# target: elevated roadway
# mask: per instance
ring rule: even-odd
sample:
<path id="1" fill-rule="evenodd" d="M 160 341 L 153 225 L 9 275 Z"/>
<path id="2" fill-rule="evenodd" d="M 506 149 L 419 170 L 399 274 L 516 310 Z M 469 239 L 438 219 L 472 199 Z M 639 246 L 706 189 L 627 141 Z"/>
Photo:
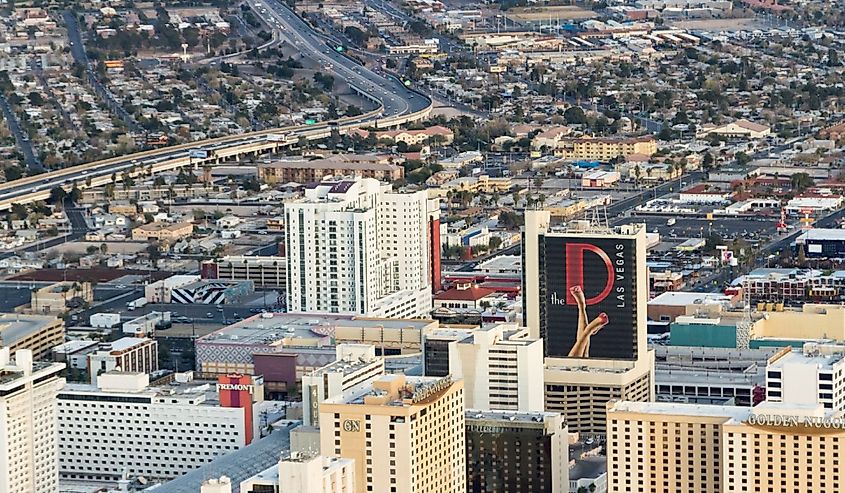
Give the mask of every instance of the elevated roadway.
<path id="1" fill-rule="evenodd" d="M 122 181 L 124 175 L 137 176 L 162 172 L 188 166 L 201 166 L 279 150 L 297 143 L 300 139 L 317 140 L 329 137 L 334 129 L 343 134 L 361 127 L 394 128 L 400 125 L 425 118 L 431 113 L 432 103 L 427 96 L 407 88 L 397 78 L 381 76 L 330 48 L 311 27 L 282 4 L 269 0 L 258 0 L 255 11 L 268 22 L 272 22 L 303 55 L 320 61 L 325 70 L 376 105 L 376 109 L 360 115 L 310 125 L 290 126 L 210 139 L 145 151 L 71 167 L 0 184 L 0 211 L 7 210 L 15 203 L 25 204 L 49 198 L 50 190 L 57 186 L 69 189 L 75 185 L 81 189 Z"/>

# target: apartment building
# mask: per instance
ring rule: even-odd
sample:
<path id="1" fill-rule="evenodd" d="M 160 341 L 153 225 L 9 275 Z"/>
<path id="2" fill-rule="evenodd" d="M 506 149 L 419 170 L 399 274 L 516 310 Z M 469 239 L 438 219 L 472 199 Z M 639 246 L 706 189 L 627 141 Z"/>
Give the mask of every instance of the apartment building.
<path id="1" fill-rule="evenodd" d="M 432 247 L 428 224 L 438 212 L 437 201 L 428 199 L 424 191 L 412 193 L 392 193 L 389 185 L 382 185 L 374 179 L 346 180 L 322 181 L 307 188 L 303 199 L 285 204 L 288 310 L 299 312 L 319 312 L 359 314 L 389 318 L 425 316 L 431 309 L 432 272 L 430 268 L 434 255 L 439 255 L 439 245 Z"/>
<path id="2" fill-rule="evenodd" d="M 97 375 L 117 369 L 126 372 L 144 373 L 148 374 L 158 370 L 158 344 L 156 340 L 144 337 L 125 337 L 114 341 L 100 344 L 96 351 L 89 354 L 87 360 L 88 373 L 92 384 L 97 384 Z"/>
<path id="3" fill-rule="evenodd" d="M 139 240 L 143 241 L 154 240 L 171 242 L 192 236 L 193 230 L 193 224 L 188 222 L 167 223 L 161 222 L 152 222 L 154 223 L 145 224 L 132 229 L 131 235 L 133 240 Z"/>
<path id="4" fill-rule="evenodd" d="M 324 177 L 333 176 L 357 176 L 363 178 L 370 178 L 385 182 L 392 182 L 404 178 L 404 168 L 401 164 L 401 157 L 384 155 L 355 155 L 337 154 L 320 159 L 291 161 L 285 160 L 259 164 L 257 169 L 259 178 L 264 182 L 272 184 L 301 183 L 313 183 L 322 181 Z"/>

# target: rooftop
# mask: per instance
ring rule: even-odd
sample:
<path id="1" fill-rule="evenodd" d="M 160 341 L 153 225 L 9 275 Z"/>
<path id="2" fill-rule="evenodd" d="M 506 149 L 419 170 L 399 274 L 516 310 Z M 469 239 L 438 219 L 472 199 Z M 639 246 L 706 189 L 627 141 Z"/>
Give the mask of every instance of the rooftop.
<path id="1" fill-rule="evenodd" d="M 715 293 L 704 293 L 673 291 L 663 293 L 648 301 L 648 304 L 658 305 L 679 306 L 684 306 L 692 304 L 716 304 L 729 301 L 731 297 L 726 295 Z"/>
<path id="2" fill-rule="evenodd" d="M 53 316 L 0 313 L 0 345 L 11 346 L 20 340 L 30 336 L 58 322 L 57 318 Z"/>
<path id="3" fill-rule="evenodd" d="M 154 493 L 194 493 L 198 492 L 203 481 L 207 478 L 225 476 L 231 478 L 233 485 L 238 485 L 243 481 L 277 464 L 281 455 L 290 449 L 290 426 L 275 431 L 268 436 L 260 439 L 245 447 L 224 455 L 201 467 L 185 474 L 156 488 Z"/>
<path id="4" fill-rule="evenodd" d="M 787 365 L 805 365 L 814 366 L 818 369 L 825 370 L 833 370 L 834 366 L 842 362 L 845 355 L 842 353 L 826 354 L 822 354 L 810 352 L 792 351 L 774 360 L 768 367 L 769 370 L 781 370 Z M 845 346 L 842 350 L 845 351 Z"/>
<path id="5" fill-rule="evenodd" d="M 702 417 L 723 418 L 727 421 L 733 419 L 737 421 L 745 421 L 750 414 L 750 408 L 742 407 L 715 405 L 650 402 L 616 401 L 609 409 L 609 415 L 613 412 L 620 412 L 676 416 L 687 416 Z"/>
<path id="6" fill-rule="evenodd" d="M 267 345 L 279 345 L 297 338 L 308 339 L 322 339 L 325 344 L 330 344 L 330 336 L 333 336 L 337 327 L 383 328 L 409 328 L 421 330 L 434 322 L 430 320 L 418 319 L 388 319 L 357 317 L 346 315 L 290 313 L 265 313 L 255 315 L 202 337 L 198 340 L 199 344 Z"/>
<path id="7" fill-rule="evenodd" d="M 845 240 L 845 229 L 821 228 L 814 229 L 811 229 L 806 231 L 796 238 L 796 243 L 806 242 L 808 240 L 831 240 L 840 241 Z"/>
<path id="8" fill-rule="evenodd" d="M 472 424 L 471 421 L 504 421 L 524 423 L 544 423 L 548 419 L 555 419 L 560 414 L 548 412 L 527 412 L 500 410 L 485 410 L 467 409 L 465 412 L 465 418 L 468 424 Z"/>

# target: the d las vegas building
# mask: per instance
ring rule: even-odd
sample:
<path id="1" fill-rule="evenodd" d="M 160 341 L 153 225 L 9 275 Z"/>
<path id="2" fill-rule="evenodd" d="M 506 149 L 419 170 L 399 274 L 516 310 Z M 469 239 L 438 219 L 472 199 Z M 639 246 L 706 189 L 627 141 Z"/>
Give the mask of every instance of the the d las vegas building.
<path id="1" fill-rule="evenodd" d="M 549 211 L 526 211 L 523 244 L 523 278 L 524 320 L 532 337 L 543 337 L 545 350 L 545 411 L 564 413 L 570 432 L 604 433 L 606 429 L 606 404 L 610 400 L 649 401 L 654 400 L 653 381 L 654 353 L 646 347 L 646 303 L 648 299 L 648 277 L 646 267 L 645 226 L 641 225 L 624 226 L 616 230 L 587 228 L 562 230 L 551 229 Z"/>

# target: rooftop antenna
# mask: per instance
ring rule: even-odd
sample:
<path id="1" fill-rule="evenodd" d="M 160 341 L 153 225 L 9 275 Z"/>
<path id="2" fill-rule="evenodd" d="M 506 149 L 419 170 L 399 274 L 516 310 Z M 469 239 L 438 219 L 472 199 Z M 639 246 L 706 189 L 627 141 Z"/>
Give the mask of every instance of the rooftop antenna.
<path id="1" fill-rule="evenodd" d="M 743 314 L 742 318 L 737 325 L 736 340 L 736 346 L 738 350 L 748 349 L 751 332 L 752 321 L 751 316 L 751 299 L 748 278 L 744 276 L 742 281 L 743 309 Z"/>

